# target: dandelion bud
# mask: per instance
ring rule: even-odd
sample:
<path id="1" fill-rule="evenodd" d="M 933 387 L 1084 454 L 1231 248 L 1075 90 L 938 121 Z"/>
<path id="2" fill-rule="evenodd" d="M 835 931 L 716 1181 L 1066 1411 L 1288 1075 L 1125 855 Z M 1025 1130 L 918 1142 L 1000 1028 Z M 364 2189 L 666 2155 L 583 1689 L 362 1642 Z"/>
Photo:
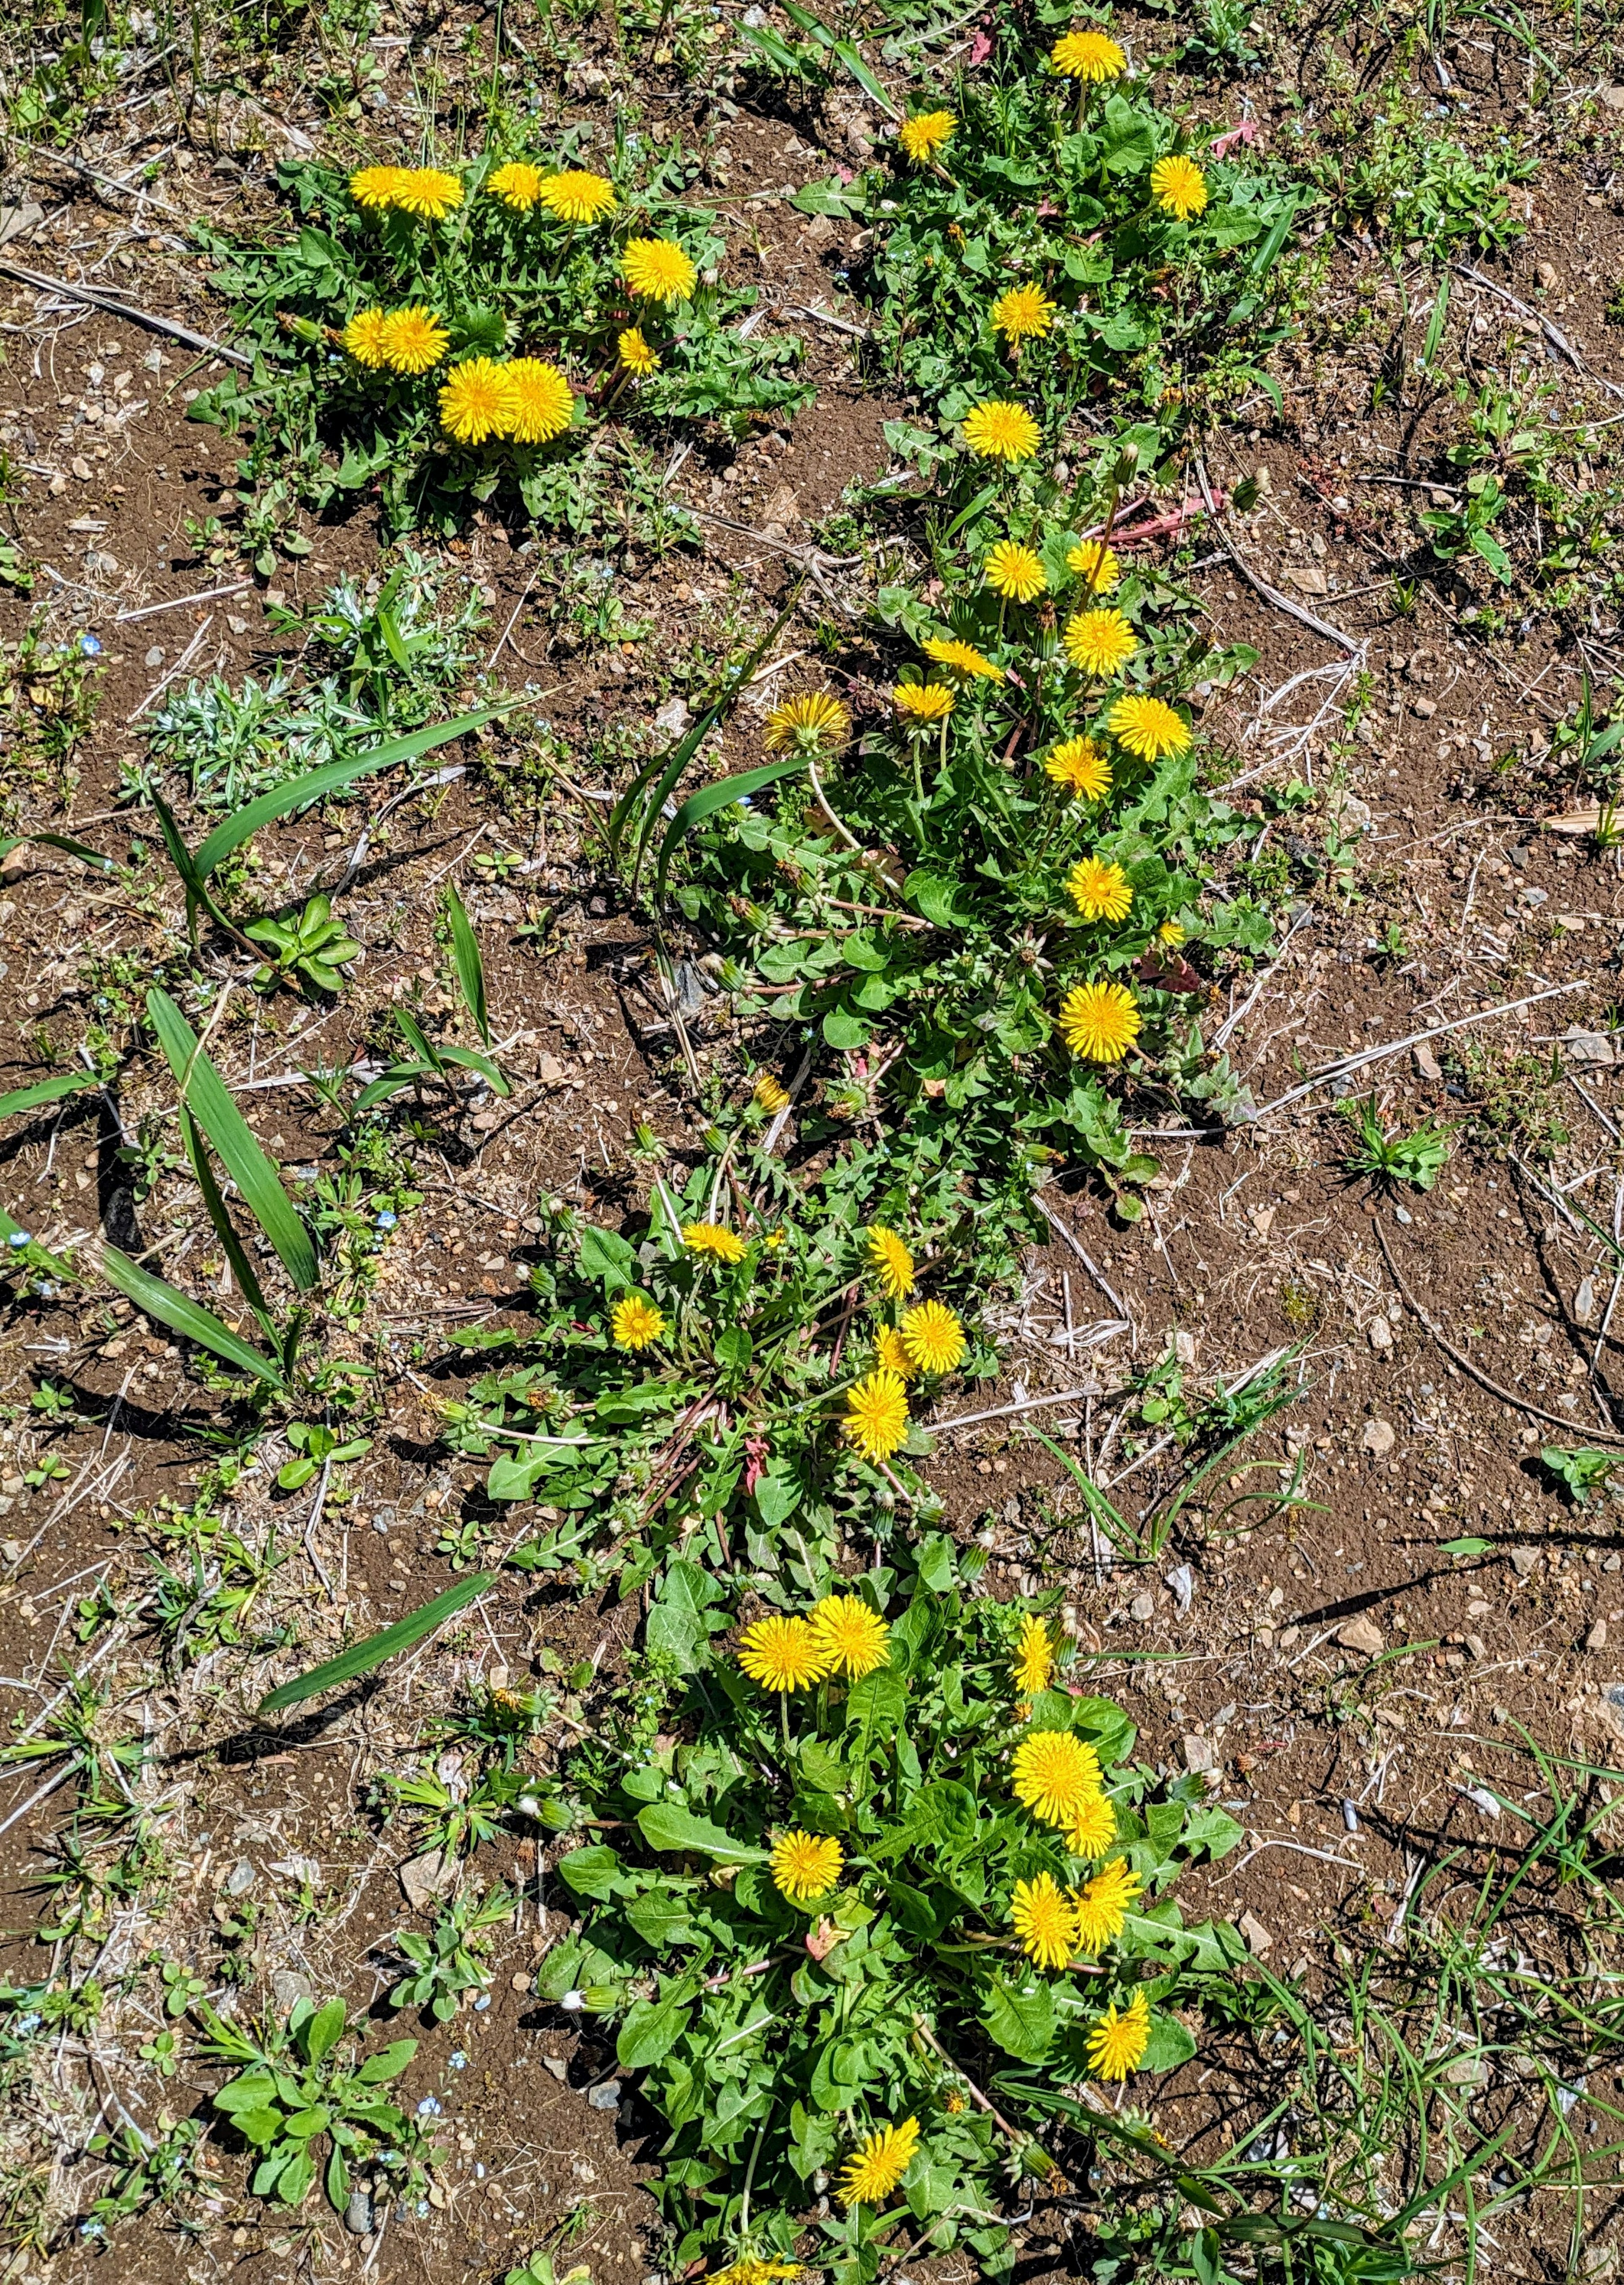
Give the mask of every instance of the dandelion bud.
<path id="1" fill-rule="evenodd" d="M 582 2012 L 585 2004 L 584 1995 L 580 1990 L 572 1990 L 563 1994 L 559 2003 L 561 2009 L 569 2013 Z"/>

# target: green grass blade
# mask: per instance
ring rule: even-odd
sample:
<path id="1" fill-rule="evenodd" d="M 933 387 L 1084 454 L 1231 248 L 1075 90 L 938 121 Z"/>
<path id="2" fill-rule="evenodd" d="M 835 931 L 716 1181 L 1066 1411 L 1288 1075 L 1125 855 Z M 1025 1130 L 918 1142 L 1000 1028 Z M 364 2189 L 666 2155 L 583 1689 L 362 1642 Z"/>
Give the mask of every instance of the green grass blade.
<path id="1" fill-rule="evenodd" d="M 468 1574 L 439 1596 L 388 1628 L 355 1645 L 336 1658 L 310 1670 L 265 1696 L 257 1710 L 263 1714 L 280 1710 L 376 1669 L 398 1653 L 419 1643 L 490 1586 L 496 1574 L 478 1571 Z"/>
<path id="2" fill-rule="evenodd" d="M 230 926 L 216 905 L 170 809 L 161 794 L 153 787 L 149 796 L 157 818 L 169 857 L 181 880 L 186 899 L 188 929 L 194 949 L 196 943 L 196 915 L 200 907 L 207 910 L 218 925 Z"/>
<path id="3" fill-rule="evenodd" d="M 510 1086 L 493 1060 L 474 1050 L 452 1047 L 443 1047 L 439 1051 L 442 1063 L 457 1065 L 477 1072 L 498 1095 L 507 1098 L 511 1094 Z"/>
<path id="4" fill-rule="evenodd" d="M 89 863 L 99 870 L 109 871 L 116 869 L 114 859 L 72 838 L 47 832 L 0 838 L 0 862 L 15 850 L 25 845 L 46 845 L 54 847 Z"/>
<path id="5" fill-rule="evenodd" d="M 279 1362 L 250 1346 L 221 1320 L 165 1280 L 146 1270 L 115 1248 L 106 1245 L 95 1258 L 103 1277 L 145 1314 L 242 1371 L 279 1391 L 286 1386 Z"/>
<path id="6" fill-rule="evenodd" d="M 462 996 L 482 1040 L 488 1048 L 490 1041 L 484 971 L 478 940 L 456 887 L 447 884 L 447 907 L 451 928 L 453 962 Z"/>
<path id="7" fill-rule="evenodd" d="M 444 1068 L 440 1052 L 408 1010 L 397 1008 L 393 1012 L 397 1029 L 415 1055 L 432 1070 L 439 1073 Z"/>
<path id="8" fill-rule="evenodd" d="M 0 1096 L 0 1119 L 81 1092 L 97 1091 L 99 1084 L 95 1078 L 82 1072 L 57 1075 Z"/>
<path id="9" fill-rule="evenodd" d="M 687 834 L 718 811 L 805 767 L 804 757 L 796 756 L 721 781 L 693 795 L 683 805 L 671 821 L 662 845 L 656 871 L 655 902 L 663 899 L 668 870 L 676 849 Z"/>
<path id="10" fill-rule="evenodd" d="M 1447 270 L 1441 273 L 1430 322 L 1424 341 L 1420 362 L 1424 366 L 1431 366 L 1439 349 L 1447 319 L 1449 299 L 1450 279 Z"/>
<path id="11" fill-rule="evenodd" d="M 313 1291 L 320 1279 L 316 1252 L 309 1233 L 286 1194 L 273 1166 L 247 1126 L 215 1065 L 202 1050 L 188 1023 L 166 993 L 155 987 L 147 994 L 147 1016 L 175 1076 L 184 1101 L 231 1175 L 247 1206 L 300 1292 Z"/>
<path id="12" fill-rule="evenodd" d="M 227 819 L 201 845 L 194 860 L 198 875 L 205 881 L 224 859 L 262 827 L 359 779 L 417 757 L 478 729 L 506 710 L 498 703 L 389 741 L 360 755 L 324 766 L 263 796 Z"/>
<path id="13" fill-rule="evenodd" d="M 211 1222 L 239 1287 L 258 1321 L 267 1339 L 274 1345 L 278 1338 L 275 1323 L 254 1267 L 234 1228 L 206 1150 L 192 1117 L 184 1103 L 178 1107 L 181 1135 Z"/>

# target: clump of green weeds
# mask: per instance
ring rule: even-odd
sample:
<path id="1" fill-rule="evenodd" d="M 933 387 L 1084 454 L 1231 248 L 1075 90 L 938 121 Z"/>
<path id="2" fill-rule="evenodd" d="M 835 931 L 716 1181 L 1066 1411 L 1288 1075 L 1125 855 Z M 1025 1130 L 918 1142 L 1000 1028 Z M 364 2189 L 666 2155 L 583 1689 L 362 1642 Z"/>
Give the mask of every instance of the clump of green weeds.
<path id="1" fill-rule="evenodd" d="M 1340 1106 L 1341 1115 L 1353 1127 L 1359 1142 L 1343 1162 L 1349 1174 L 1363 1174 L 1384 1184 L 1401 1183 L 1422 1191 L 1431 1190 L 1450 1156 L 1450 1129 L 1430 1120 L 1409 1131 L 1385 1128 L 1373 1095 L 1361 1103 L 1346 1103 Z"/>

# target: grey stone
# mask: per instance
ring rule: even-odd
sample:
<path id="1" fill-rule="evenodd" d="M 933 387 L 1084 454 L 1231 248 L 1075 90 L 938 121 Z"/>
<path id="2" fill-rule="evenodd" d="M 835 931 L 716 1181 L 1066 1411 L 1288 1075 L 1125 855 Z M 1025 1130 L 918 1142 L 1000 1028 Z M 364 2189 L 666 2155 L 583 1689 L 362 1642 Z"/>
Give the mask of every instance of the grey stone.
<path id="1" fill-rule="evenodd" d="M 270 1980 L 272 1993 L 279 2007 L 290 2010 L 299 1998 L 312 1998 L 314 1995 L 310 1977 L 302 1971 L 288 1967 L 273 1970 Z"/>
<path id="2" fill-rule="evenodd" d="M 1181 1742 L 1186 1769 L 1189 1773 L 1213 1774 L 1220 1769 L 1219 1758 L 1213 1741 L 1206 1737 L 1185 1736 Z"/>
<path id="3" fill-rule="evenodd" d="M 225 1894 L 233 1897 L 241 1896 L 255 1886 L 256 1876 L 255 1868 L 247 1858 L 240 1858 L 233 1865 L 223 1885 Z"/>
<path id="4" fill-rule="evenodd" d="M 1129 1616 L 1138 1623 L 1147 1623 L 1154 1618 L 1156 1606 L 1154 1598 L 1147 1592 L 1142 1592 L 1132 1598 L 1129 1606 Z"/>
<path id="5" fill-rule="evenodd" d="M 620 2083 L 616 2080 L 609 2080 L 589 2089 L 586 2097 L 588 2106 L 599 2111 L 612 2113 L 618 2109 L 620 2099 Z"/>
<path id="6" fill-rule="evenodd" d="M 1540 1563 L 1539 1551 L 1532 1547 L 1517 1546 L 1510 1549 L 1510 1559 L 1517 1577 L 1526 1580 L 1534 1573 Z"/>
<path id="7" fill-rule="evenodd" d="M 455 1859 L 441 1850 L 428 1850 L 404 1863 L 398 1869 L 397 1878 L 404 1895 L 414 1910 L 425 1910 L 456 1882 L 457 1870 Z"/>
<path id="8" fill-rule="evenodd" d="M 351 2234 L 358 2237 L 370 2235 L 373 2225 L 373 2205 L 370 2192 L 364 2187 L 357 2187 L 351 2192 L 343 2218 L 344 2227 Z"/>

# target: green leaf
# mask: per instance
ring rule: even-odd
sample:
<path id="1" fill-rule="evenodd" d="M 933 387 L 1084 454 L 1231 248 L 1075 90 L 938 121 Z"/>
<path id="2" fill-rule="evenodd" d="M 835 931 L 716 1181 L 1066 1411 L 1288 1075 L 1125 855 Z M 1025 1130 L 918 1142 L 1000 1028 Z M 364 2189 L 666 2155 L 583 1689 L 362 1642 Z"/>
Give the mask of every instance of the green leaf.
<path id="1" fill-rule="evenodd" d="M 680 1675 L 695 1674 L 710 1664 L 710 1635 L 726 1624 L 726 1617 L 711 1609 L 720 1592 L 715 1582 L 697 1565 L 681 1559 L 670 1564 L 658 1598 L 649 1611 L 645 1631 L 646 1649 L 670 1656 Z"/>
<path id="2" fill-rule="evenodd" d="M 262 1700 L 258 1709 L 261 1714 L 278 1711 L 374 1669 L 404 1649 L 414 1645 L 465 1607 L 493 1583 L 494 1574 L 477 1572 L 469 1574 L 439 1596 L 390 1626 L 355 1645 L 341 1655 L 279 1687 Z"/>
<path id="3" fill-rule="evenodd" d="M 636 2000 L 629 2010 L 616 2042 L 616 2061 L 626 2069 L 645 2069 L 663 2058 L 687 2029 L 692 2005 L 679 1987 L 671 1994 L 656 2001 Z"/>
<path id="4" fill-rule="evenodd" d="M 959 884 L 950 877 L 921 868 L 909 873 L 904 883 L 904 892 L 914 909 L 934 925 L 942 928 L 962 928 L 972 923 L 976 915 L 961 902 Z"/>
<path id="5" fill-rule="evenodd" d="M 1197 2051 L 1196 2041 L 1181 2022 L 1158 2011 L 1152 2011 L 1148 2044 L 1140 2068 L 1152 2072 L 1165 2072 L 1174 2069 L 1192 2057 Z"/>
<path id="6" fill-rule="evenodd" d="M 490 1043 L 484 971 L 478 940 L 456 888 L 448 884 L 446 895 L 452 939 L 453 961 L 464 1001 L 487 1048 Z"/>
<path id="7" fill-rule="evenodd" d="M 358 2084 L 370 2086 L 387 2083 L 397 2077 L 406 2069 L 417 2052 L 419 2042 L 413 2038 L 404 2038 L 393 2042 L 366 2061 L 356 2075 Z"/>
<path id="8" fill-rule="evenodd" d="M 307 2058 L 313 2065 L 321 2062 L 331 2051 L 344 2030 L 346 2022 L 346 2008 L 342 1999 L 334 1998 L 326 2003 L 310 2021 L 304 2043 Z"/>
<path id="9" fill-rule="evenodd" d="M 0 838 L 0 862 L 15 849 L 27 845 L 46 845 L 57 848 L 82 860 L 103 871 L 115 870 L 114 860 L 100 852 L 68 837 L 48 832 L 43 832 Z"/>
<path id="10" fill-rule="evenodd" d="M 335 2143 L 331 2151 L 325 2176 L 325 2191 L 330 2203 L 335 2211 L 341 2214 L 345 2211 L 350 2193 L 350 2179 L 348 2165 L 341 2150 Z"/>
<path id="11" fill-rule="evenodd" d="M 804 758 L 793 756 L 712 784 L 690 797 L 677 813 L 664 837 L 656 868 L 655 899 L 663 899 L 668 870 L 676 849 L 685 836 L 717 812 L 749 797 L 778 781 L 802 770 L 805 766 Z"/>
<path id="12" fill-rule="evenodd" d="M 263 795 L 226 820 L 201 845 L 194 859 L 196 873 L 205 881 L 228 855 L 265 825 L 368 775 L 418 757 L 474 732 L 519 702 L 512 699 L 384 742 L 361 754 L 321 766 Z"/>
<path id="13" fill-rule="evenodd" d="M 223 1362 L 279 1391 L 287 1385 L 280 1364 L 244 1340 L 220 1319 L 169 1283 L 141 1267 L 115 1248 L 106 1245 L 94 1257 L 101 1276 L 148 1315 L 220 1358 Z"/>
<path id="14" fill-rule="evenodd" d="M 600 1843 L 578 1849 L 561 1857 L 555 1866 L 560 1875 L 576 1894 L 600 1901 L 608 1901 L 622 1883 L 621 1858 L 612 1847 Z"/>
<path id="15" fill-rule="evenodd" d="M 641 1810 L 636 1820 L 642 1835 L 651 1847 L 663 1851 L 698 1852 L 721 1862 L 742 1865 L 767 1862 L 771 1852 L 760 1847 L 739 1841 L 720 1826 L 674 1802 L 659 1802 Z"/>
<path id="16" fill-rule="evenodd" d="M 310 1234 L 289 1200 L 272 1166 L 237 1107 L 220 1074 L 179 1009 L 162 990 L 154 986 L 147 994 L 147 1016 L 174 1074 L 183 1101 L 220 1158 L 254 1216 L 300 1292 L 311 1292 L 319 1283 L 319 1269 Z"/>
<path id="17" fill-rule="evenodd" d="M 1055 2024 L 1053 2003 L 1048 1985 L 1036 1980 L 1015 1987 L 1000 1976 L 993 1981 L 984 2006 L 983 2021 L 990 2037 L 1004 2050 L 1024 2062 L 1038 2063 L 1044 2060 L 1054 2040 Z"/>
<path id="18" fill-rule="evenodd" d="M 839 1050 L 851 1052 L 867 1048 L 876 1027 L 869 1017 L 854 1014 L 843 1008 L 836 1008 L 829 1010 L 823 1017 L 822 1031 L 826 1043 Z"/>
<path id="19" fill-rule="evenodd" d="M 82 1071 L 53 1076 L 0 1096 L 0 1119 L 78 1093 L 98 1090 L 99 1083 L 93 1075 Z"/>

